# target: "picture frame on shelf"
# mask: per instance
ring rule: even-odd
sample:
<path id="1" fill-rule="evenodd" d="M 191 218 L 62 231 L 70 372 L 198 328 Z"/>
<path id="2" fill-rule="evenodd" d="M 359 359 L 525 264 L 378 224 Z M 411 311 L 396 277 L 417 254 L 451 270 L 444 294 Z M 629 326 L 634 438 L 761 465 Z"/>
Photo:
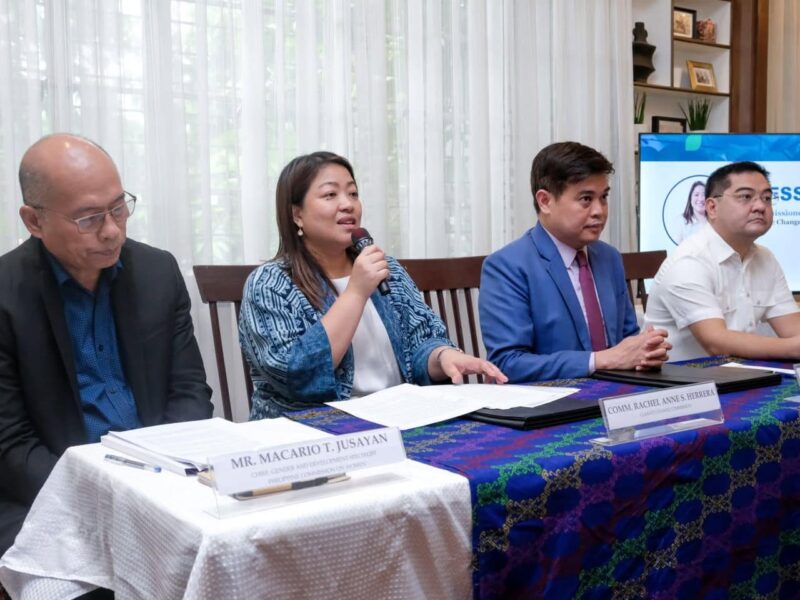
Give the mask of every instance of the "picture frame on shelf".
<path id="1" fill-rule="evenodd" d="M 687 133 L 687 122 L 685 118 L 661 116 L 652 116 L 651 131 L 654 133 Z"/>
<path id="2" fill-rule="evenodd" d="M 695 37 L 697 28 L 696 26 L 697 20 L 697 11 L 692 9 L 683 8 L 675 6 L 673 9 L 673 21 L 672 32 L 674 37 L 691 39 Z"/>
<path id="3" fill-rule="evenodd" d="M 705 91 L 716 92 L 717 88 L 713 65 L 709 63 L 687 60 L 687 67 L 691 89 L 697 91 Z"/>

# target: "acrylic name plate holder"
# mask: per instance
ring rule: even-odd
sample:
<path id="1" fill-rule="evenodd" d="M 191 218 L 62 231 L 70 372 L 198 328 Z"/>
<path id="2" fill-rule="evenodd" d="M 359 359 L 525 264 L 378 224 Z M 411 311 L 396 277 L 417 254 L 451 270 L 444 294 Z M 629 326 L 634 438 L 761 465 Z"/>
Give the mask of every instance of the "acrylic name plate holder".
<path id="1" fill-rule="evenodd" d="M 673 387 L 603 399 L 599 401 L 606 430 L 606 437 L 591 439 L 592 443 L 603 446 L 614 446 L 620 444 L 723 423 L 724 419 L 716 386 L 713 381 L 689 385 Z"/>
<path id="2" fill-rule="evenodd" d="M 800 363 L 794 363 L 792 366 L 795 376 L 796 382 L 800 388 Z M 800 403 L 800 395 L 795 395 L 786 398 L 786 400 L 791 402 Z"/>
<path id="3" fill-rule="evenodd" d="M 199 480 L 213 490 L 213 503 L 205 505 L 205 511 L 218 519 L 346 494 L 364 486 L 403 478 L 388 471 L 350 477 L 357 471 L 404 461 L 406 454 L 401 434 L 398 428 L 383 428 L 349 434 L 231 453 L 208 458 L 209 471 L 199 474 Z"/>

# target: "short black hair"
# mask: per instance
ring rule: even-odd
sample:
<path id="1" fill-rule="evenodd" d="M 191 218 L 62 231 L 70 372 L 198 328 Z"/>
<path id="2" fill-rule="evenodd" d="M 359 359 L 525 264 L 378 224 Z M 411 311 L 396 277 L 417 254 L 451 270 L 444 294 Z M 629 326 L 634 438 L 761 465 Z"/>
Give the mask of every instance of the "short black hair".
<path id="1" fill-rule="evenodd" d="M 535 198 L 536 192 L 540 189 L 544 189 L 556 196 L 560 195 L 568 185 L 581 181 L 593 175 L 604 174 L 608 175 L 614 172 L 613 164 L 602 154 L 596 150 L 580 143 L 568 141 L 550 144 L 541 150 L 533 160 L 531 170 L 531 188 L 534 199 L 534 206 L 537 214 L 541 211 Z"/>
<path id="2" fill-rule="evenodd" d="M 730 179 L 730 175 L 734 174 L 749 173 L 756 172 L 761 174 L 769 181 L 770 174 L 764 167 L 757 163 L 750 161 L 741 161 L 728 164 L 721 167 L 714 171 L 708 178 L 706 184 L 706 197 L 708 198 L 721 196 L 731 185 Z"/>
<path id="3" fill-rule="evenodd" d="M 279 238 L 279 245 L 275 260 L 280 260 L 284 262 L 293 281 L 314 307 L 322 312 L 327 289 L 333 290 L 334 287 L 305 242 L 300 229 L 294 220 L 293 206 L 302 207 L 306 196 L 316 177 L 326 166 L 337 165 L 346 169 L 355 184 L 356 179 L 351 163 L 345 158 L 327 151 L 319 151 L 296 157 L 283 168 L 276 185 L 276 214 Z"/>
<path id="4" fill-rule="evenodd" d="M 46 174 L 39 168 L 31 164 L 27 164 L 23 162 L 20 166 L 19 173 L 19 181 L 24 205 L 38 207 L 44 204 L 44 200 L 49 192 L 50 186 L 50 182 Z"/>

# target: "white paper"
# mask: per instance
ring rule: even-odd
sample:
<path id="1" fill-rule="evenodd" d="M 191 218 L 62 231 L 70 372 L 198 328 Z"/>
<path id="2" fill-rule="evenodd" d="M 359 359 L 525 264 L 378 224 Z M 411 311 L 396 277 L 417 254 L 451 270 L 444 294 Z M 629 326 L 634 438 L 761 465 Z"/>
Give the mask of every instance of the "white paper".
<path id="1" fill-rule="evenodd" d="M 428 392 L 422 387 L 410 384 L 402 384 L 363 397 L 342 401 L 329 402 L 328 405 L 368 421 L 404 430 L 452 419 L 477 410 L 484 405 L 481 400 L 439 397 Z"/>
<path id="2" fill-rule="evenodd" d="M 434 393 L 439 393 L 462 399 L 476 399 L 482 402 L 482 408 L 497 409 L 506 409 L 520 407 L 534 407 L 543 405 L 577 392 L 578 388 L 517 385 L 476 384 L 465 384 L 461 385 L 440 385 L 423 388 Z"/>
<path id="3" fill-rule="evenodd" d="M 387 426 L 394 426 L 403 430 L 439 422 L 458 417 L 482 408 L 497 408 L 532 407 L 542 405 L 575 392 L 578 388 L 567 388 L 509 385 L 476 384 L 421 386 L 402 384 L 364 397 L 326 403 L 331 406 L 365 420 Z"/>
<path id="4" fill-rule="evenodd" d="M 734 362 L 730 362 L 720 366 L 727 367 L 732 367 L 754 369 L 783 374 L 791 376 L 795 376 L 795 372 L 791 369 L 777 368 L 760 366 L 748 365 Z"/>
<path id="5" fill-rule="evenodd" d="M 271 419 L 264 419 L 233 424 L 238 434 L 256 442 L 256 448 L 274 446 L 332 436 L 330 434 L 284 417 Z"/>
<path id="6" fill-rule="evenodd" d="M 195 465 L 206 465 L 208 457 L 272 445 L 280 445 L 306 439 L 320 438 L 327 435 L 315 429 L 282 417 L 277 419 L 267 419 L 250 423 L 236 424 L 220 418 L 159 425 L 121 432 L 110 432 L 108 436 L 140 448 L 174 459 L 190 462 Z M 114 445 L 116 449 L 124 451 L 119 445 Z"/>

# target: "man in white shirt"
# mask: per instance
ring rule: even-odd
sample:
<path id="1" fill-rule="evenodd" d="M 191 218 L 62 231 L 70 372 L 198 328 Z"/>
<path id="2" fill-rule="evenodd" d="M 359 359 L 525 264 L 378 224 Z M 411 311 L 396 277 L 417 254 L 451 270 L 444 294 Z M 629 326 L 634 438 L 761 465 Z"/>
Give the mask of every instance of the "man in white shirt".
<path id="1" fill-rule="evenodd" d="M 671 360 L 680 360 L 709 355 L 733 355 L 746 358 L 773 359 L 800 359 L 800 313 L 786 282 L 782 269 L 771 252 L 754 242 L 770 229 L 773 220 L 772 193 L 768 172 L 760 165 L 752 162 L 735 162 L 717 169 L 708 179 L 706 186 L 706 212 L 708 223 L 703 229 L 682 243 L 659 269 L 649 296 L 645 323 L 667 330 L 672 343 Z M 774 337 L 756 333 L 760 323 L 768 323 L 778 336 Z"/>

